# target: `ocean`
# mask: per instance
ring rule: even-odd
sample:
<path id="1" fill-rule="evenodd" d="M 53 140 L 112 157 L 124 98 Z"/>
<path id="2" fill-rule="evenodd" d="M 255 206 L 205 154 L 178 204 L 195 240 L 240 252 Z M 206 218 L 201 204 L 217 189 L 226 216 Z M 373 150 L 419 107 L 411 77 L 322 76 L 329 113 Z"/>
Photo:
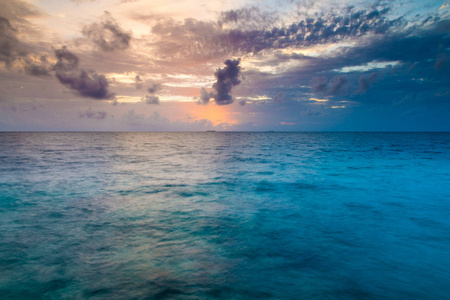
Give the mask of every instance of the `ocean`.
<path id="1" fill-rule="evenodd" d="M 257 132 L 168 132 L 114 133 L 98 132 L 4 133 L 0 134 L 0 299 L 450 299 L 450 133 L 365 133 L 311 132 L 307 133 Z"/>

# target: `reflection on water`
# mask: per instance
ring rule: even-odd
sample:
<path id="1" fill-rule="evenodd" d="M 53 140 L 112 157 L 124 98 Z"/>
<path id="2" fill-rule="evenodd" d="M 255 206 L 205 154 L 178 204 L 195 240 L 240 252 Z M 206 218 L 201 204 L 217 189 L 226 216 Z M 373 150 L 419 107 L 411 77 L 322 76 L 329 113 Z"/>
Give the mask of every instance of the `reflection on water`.
<path id="1" fill-rule="evenodd" d="M 439 133 L 206 133 L 0 133 L 0 298 L 5 299 L 79 299 L 250 299 L 254 298 L 321 299 L 444 299 L 449 293 L 450 246 L 449 233 L 450 192 L 446 186 L 450 179 L 450 134 Z"/>

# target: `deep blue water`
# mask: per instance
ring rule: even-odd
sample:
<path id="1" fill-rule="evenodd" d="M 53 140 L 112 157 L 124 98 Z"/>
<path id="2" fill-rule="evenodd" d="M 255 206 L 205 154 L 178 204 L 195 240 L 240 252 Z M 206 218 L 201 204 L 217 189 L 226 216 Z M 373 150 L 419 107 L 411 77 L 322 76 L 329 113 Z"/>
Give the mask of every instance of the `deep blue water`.
<path id="1" fill-rule="evenodd" d="M 330 299 L 450 299 L 450 133 L 250 133 L 200 132 L 196 133 L 0 133 L 0 299 Z"/>

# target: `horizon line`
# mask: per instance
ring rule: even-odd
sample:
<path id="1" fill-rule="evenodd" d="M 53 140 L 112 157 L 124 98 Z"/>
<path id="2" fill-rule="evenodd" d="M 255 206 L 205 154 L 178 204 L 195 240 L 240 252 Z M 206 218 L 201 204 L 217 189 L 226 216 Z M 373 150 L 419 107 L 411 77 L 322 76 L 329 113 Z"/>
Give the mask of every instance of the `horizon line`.
<path id="1" fill-rule="evenodd" d="M 131 131 L 123 130 L 12 130 L 4 131 L 0 130 L 0 133 L 450 133 L 450 130 L 394 130 L 390 131 L 384 130 L 304 130 L 294 131 L 272 130 L 200 130 L 183 131 L 177 130 L 151 130 L 147 131 L 143 130 Z"/>

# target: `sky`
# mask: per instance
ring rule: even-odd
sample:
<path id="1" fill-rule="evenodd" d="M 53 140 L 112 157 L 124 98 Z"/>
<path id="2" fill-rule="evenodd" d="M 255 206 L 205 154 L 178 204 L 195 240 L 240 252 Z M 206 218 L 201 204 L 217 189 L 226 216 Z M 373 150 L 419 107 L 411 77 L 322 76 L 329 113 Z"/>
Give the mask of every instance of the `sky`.
<path id="1" fill-rule="evenodd" d="M 205 130 L 254 131 L 450 131 L 450 0 L 389 0 L 385 1 L 347 0 L 189 0 L 0 0 L 0 131 L 201 131 Z"/>

